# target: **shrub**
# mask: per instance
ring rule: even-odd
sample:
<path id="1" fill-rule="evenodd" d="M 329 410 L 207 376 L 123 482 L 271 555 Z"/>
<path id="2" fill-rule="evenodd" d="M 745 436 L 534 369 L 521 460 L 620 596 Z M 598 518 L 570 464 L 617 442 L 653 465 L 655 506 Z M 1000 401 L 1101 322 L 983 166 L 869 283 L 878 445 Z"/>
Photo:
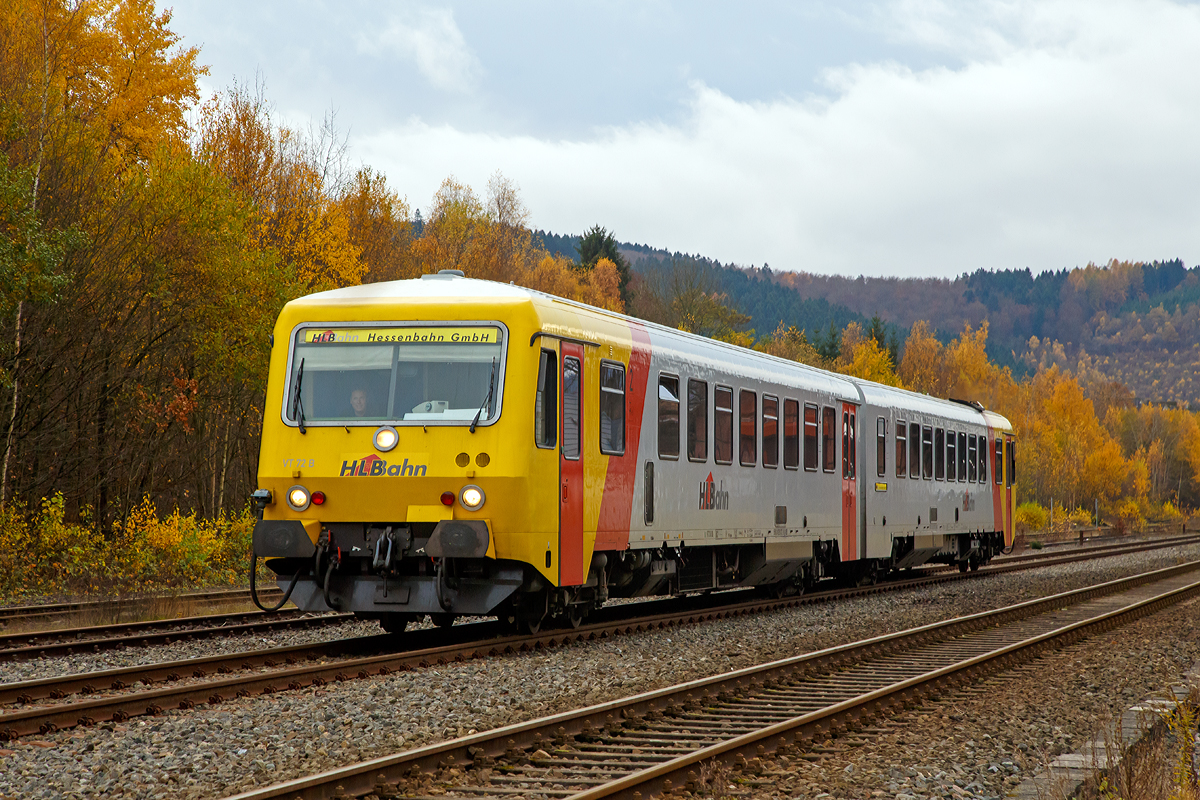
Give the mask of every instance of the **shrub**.
<path id="1" fill-rule="evenodd" d="M 1040 530 L 1046 527 L 1048 517 L 1047 510 L 1034 501 L 1028 501 L 1017 506 L 1015 517 L 1016 530 L 1021 534 L 1032 530 Z"/>
<path id="2" fill-rule="evenodd" d="M 105 536 L 84 516 L 80 523 L 66 523 L 62 494 L 44 499 L 36 513 L 15 502 L 0 509 L 0 595 L 7 598 L 42 595 L 124 594 L 187 587 L 237 585 L 246 581 L 254 517 L 248 508 L 236 515 L 209 520 L 175 511 L 161 519 L 149 499 L 143 501 L 124 521 L 114 524 L 111 535 Z"/>

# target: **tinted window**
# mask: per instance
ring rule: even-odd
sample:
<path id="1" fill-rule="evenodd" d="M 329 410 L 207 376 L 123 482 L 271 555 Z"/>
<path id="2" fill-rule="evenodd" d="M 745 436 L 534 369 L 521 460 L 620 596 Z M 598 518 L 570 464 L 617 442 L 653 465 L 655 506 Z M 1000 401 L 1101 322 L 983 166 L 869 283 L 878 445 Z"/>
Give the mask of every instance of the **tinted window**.
<path id="1" fill-rule="evenodd" d="M 1001 438 L 995 438 L 995 459 L 994 479 L 998 486 L 1003 483 L 1003 442 Z"/>
<path id="2" fill-rule="evenodd" d="M 986 436 L 982 435 L 978 437 L 978 481 L 986 484 L 988 476 L 987 472 L 989 456 L 988 451 L 988 441 Z"/>
<path id="3" fill-rule="evenodd" d="M 1006 477 L 1006 485 L 1012 487 L 1015 482 L 1015 440 L 1008 440 L 1007 444 L 1008 456 L 1008 469 Z"/>
<path id="4" fill-rule="evenodd" d="M 581 426 L 582 422 L 581 406 L 582 388 L 581 383 L 582 373 L 579 359 L 566 356 L 563 360 L 563 437 L 562 450 L 564 458 L 575 460 L 580 457 Z"/>
<path id="5" fill-rule="evenodd" d="M 719 464 L 731 464 L 733 457 L 733 395 L 732 388 L 717 386 L 714 392 L 714 460 Z"/>
<path id="6" fill-rule="evenodd" d="M 804 409 L 804 469 L 813 471 L 817 470 L 819 463 L 818 426 L 818 409 L 815 405 L 805 404 Z"/>
<path id="7" fill-rule="evenodd" d="M 754 466 L 757 461 L 756 425 L 757 421 L 757 394 L 748 390 L 740 390 L 739 395 L 739 461 L 744 466 Z"/>
<path id="8" fill-rule="evenodd" d="M 945 475 L 945 431 L 941 428 L 937 428 L 934 433 L 934 478 L 937 480 L 943 480 Z"/>
<path id="9" fill-rule="evenodd" d="M 958 432 L 957 436 L 958 442 L 958 481 L 966 481 L 968 476 L 967 469 L 968 456 L 967 449 L 967 436 L 965 432 Z"/>
<path id="10" fill-rule="evenodd" d="M 706 461 L 707 457 L 708 397 L 708 383 L 694 379 L 689 379 L 688 384 L 687 418 L 688 454 L 689 459 L 695 461 Z"/>
<path id="11" fill-rule="evenodd" d="M 931 426 L 924 426 L 922 430 L 922 477 L 927 480 L 932 479 L 933 475 L 933 430 Z"/>
<path id="12" fill-rule="evenodd" d="M 907 471 L 907 426 L 905 420 L 898 420 L 896 424 L 896 477 L 905 477 Z"/>
<path id="13" fill-rule="evenodd" d="M 822 410 L 822 442 L 823 456 L 822 467 L 825 472 L 834 472 L 836 468 L 836 431 L 837 421 L 835 409 L 825 406 Z"/>
<path id="14" fill-rule="evenodd" d="M 658 392 L 658 452 L 660 458 L 678 458 L 679 452 L 680 407 L 679 392 L 679 378 L 660 374 Z"/>
<path id="15" fill-rule="evenodd" d="M 600 366 L 600 451 L 606 454 L 623 455 L 625 447 L 625 369 L 623 365 L 603 361 Z"/>
<path id="16" fill-rule="evenodd" d="M 917 423 L 910 423 L 909 428 L 909 476 L 912 478 L 919 478 L 921 471 L 921 426 Z"/>
<path id="17" fill-rule="evenodd" d="M 764 394 L 762 402 L 762 462 L 765 467 L 774 468 L 778 466 L 779 451 L 778 418 L 778 398 Z"/>
<path id="18" fill-rule="evenodd" d="M 952 481 L 956 480 L 957 453 L 956 444 L 956 433 L 953 431 L 947 431 L 946 438 L 946 477 L 947 481 Z"/>
<path id="19" fill-rule="evenodd" d="M 854 479 L 856 475 L 856 414 L 844 410 L 842 421 L 843 428 L 842 433 L 842 464 L 843 468 L 841 476 L 845 479 Z"/>
<path id="20" fill-rule="evenodd" d="M 978 476 L 977 438 L 975 434 L 969 434 L 967 447 L 968 457 L 968 480 L 976 483 Z"/>
<path id="21" fill-rule="evenodd" d="M 799 465 L 800 453 L 800 440 L 799 401 L 785 398 L 784 405 L 784 468 L 796 469 Z"/>
<path id="22" fill-rule="evenodd" d="M 535 443 L 538 447 L 551 448 L 557 445 L 558 419 L 558 376 L 557 353 L 543 349 L 540 356 L 539 371 L 535 401 Z"/>
<path id="23" fill-rule="evenodd" d="M 886 455 L 887 451 L 886 442 L 886 421 L 882 416 L 877 419 L 877 476 L 884 477 L 886 473 Z"/>

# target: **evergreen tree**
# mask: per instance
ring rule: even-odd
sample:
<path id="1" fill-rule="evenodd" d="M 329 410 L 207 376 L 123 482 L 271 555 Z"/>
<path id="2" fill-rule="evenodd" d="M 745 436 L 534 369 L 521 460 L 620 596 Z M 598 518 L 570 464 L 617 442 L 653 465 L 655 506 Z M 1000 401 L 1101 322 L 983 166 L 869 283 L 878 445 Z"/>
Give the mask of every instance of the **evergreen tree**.
<path id="1" fill-rule="evenodd" d="M 576 248 L 581 268 L 591 270 L 601 258 L 606 258 L 614 263 L 618 269 L 620 295 L 623 303 L 628 305 L 629 301 L 628 285 L 630 280 L 630 267 L 628 261 L 619 253 L 618 244 L 613 234 L 599 225 L 595 225 L 584 234 Z"/>

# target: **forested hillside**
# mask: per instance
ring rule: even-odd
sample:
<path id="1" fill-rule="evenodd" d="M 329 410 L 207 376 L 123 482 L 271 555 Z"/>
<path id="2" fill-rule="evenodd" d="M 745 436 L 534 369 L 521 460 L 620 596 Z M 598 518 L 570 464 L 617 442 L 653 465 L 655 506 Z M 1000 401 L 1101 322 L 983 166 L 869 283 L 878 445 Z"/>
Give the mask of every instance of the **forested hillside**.
<path id="1" fill-rule="evenodd" d="M 1200 266 L 1187 268 L 1182 261 L 1120 262 L 1032 274 L 1030 270 L 976 271 L 953 279 L 848 277 L 725 265 L 702 257 L 657 250 L 645 245 L 622 243 L 620 249 L 636 273 L 652 279 L 679 262 L 695 262 L 732 307 L 750 318 L 746 328 L 762 336 L 783 324 L 806 332 L 809 339 L 827 335 L 830 324 L 839 330 L 853 321 L 864 325 L 875 315 L 887 323 L 888 334 L 902 340 L 917 320 L 935 321 L 933 334 L 945 344 L 966 325 L 988 324 L 987 356 L 1018 374 L 1032 374 L 1039 365 L 1073 368 L 1082 361 L 1106 378 L 1126 385 L 1137 400 L 1200 407 Z M 548 250 L 573 259 L 580 237 L 538 232 Z"/>

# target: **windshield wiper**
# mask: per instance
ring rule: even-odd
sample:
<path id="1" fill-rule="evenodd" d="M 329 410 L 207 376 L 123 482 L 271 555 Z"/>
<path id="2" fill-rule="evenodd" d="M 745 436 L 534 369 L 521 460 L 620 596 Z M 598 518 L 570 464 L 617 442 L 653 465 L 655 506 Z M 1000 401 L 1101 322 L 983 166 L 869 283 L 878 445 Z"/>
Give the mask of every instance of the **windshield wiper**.
<path id="1" fill-rule="evenodd" d="M 301 396 L 301 387 L 302 383 L 305 359 L 302 357 L 297 371 L 291 407 L 292 417 L 298 421 L 298 429 L 301 434 L 306 434 L 306 428 L 304 422 L 304 414 Z"/>
<path id="2" fill-rule="evenodd" d="M 493 356 L 491 367 L 491 374 L 489 380 L 489 388 L 487 394 L 476 415 L 469 429 L 469 433 L 474 433 L 480 418 L 483 412 L 489 405 L 493 395 L 496 369 L 496 360 Z"/>

